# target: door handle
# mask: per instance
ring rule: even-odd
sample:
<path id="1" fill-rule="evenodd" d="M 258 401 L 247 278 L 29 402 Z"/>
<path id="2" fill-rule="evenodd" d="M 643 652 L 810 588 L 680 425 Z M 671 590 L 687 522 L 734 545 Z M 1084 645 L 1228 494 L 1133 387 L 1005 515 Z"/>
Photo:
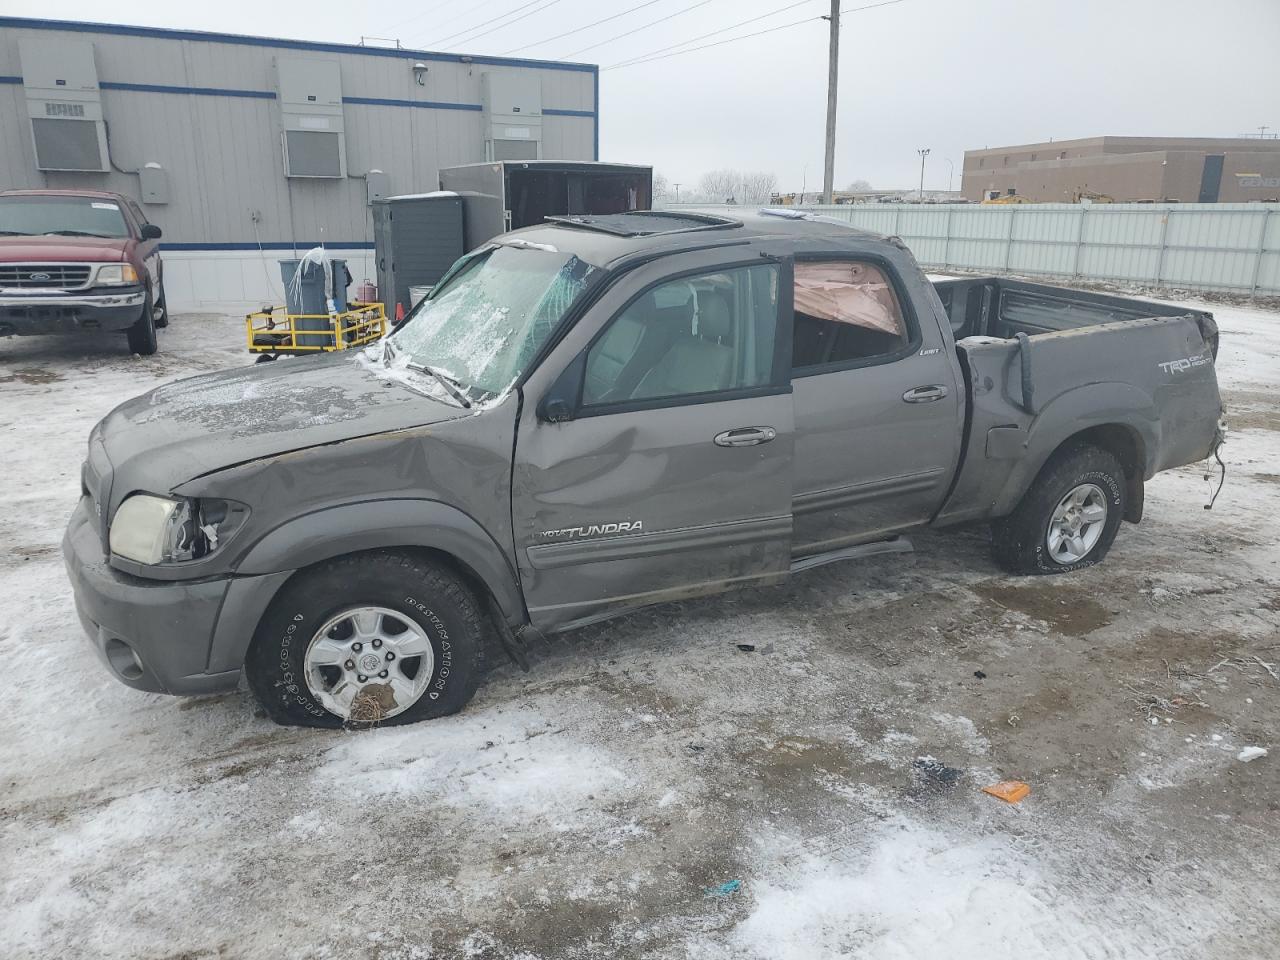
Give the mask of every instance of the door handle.
<path id="1" fill-rule="evenodd" d="M 918 386 L 905 392 L 902 397 L 905 402 L 912 403 L 923 403 L 936 401 L 948 396 L 947 386 L 940 384 Z"/>
<path id="2" fill-rule="evenodd" d="M 731 429 L 717 434 L 714 438 L 714 443 L 719 446 L 726 447 L 741 447 L 762 444 L 770 441 L 775 438 L 777 434 L 775 428 L 764 426 L 762 427 L 748 427 Z"/>

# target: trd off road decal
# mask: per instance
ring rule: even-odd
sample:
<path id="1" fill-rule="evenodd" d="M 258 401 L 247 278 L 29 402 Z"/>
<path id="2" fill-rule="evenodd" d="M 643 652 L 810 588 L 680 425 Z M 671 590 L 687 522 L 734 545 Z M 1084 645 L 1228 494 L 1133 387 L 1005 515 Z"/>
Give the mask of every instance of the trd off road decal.
<path id="1" fill-rule="evenodd" d="M 1165 372 L 1174 375 L 1202 366 L 1213 363 L 1212 356 L 1208 351 L 1194 356 L 1158 363 L 1159 368 Z"/>
<path id="2" fill-rule="evenodd" d="M 600 536 L 636 533 L 643 532 L 643 521 L 623 521 L 564 528 L 541 532 L 536 536 L 551 540 L 570 540 Z"/>

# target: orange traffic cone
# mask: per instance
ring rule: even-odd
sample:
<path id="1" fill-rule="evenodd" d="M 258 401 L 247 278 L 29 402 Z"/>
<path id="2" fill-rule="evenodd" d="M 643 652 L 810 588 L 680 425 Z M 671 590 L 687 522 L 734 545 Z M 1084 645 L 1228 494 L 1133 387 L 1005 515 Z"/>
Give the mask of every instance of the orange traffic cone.
<path id="1" fill-rule="evenodd" d="M 396 303 L 395 320 L 398 323 L 404 320 L 405 312 L 403 303 Z"/>

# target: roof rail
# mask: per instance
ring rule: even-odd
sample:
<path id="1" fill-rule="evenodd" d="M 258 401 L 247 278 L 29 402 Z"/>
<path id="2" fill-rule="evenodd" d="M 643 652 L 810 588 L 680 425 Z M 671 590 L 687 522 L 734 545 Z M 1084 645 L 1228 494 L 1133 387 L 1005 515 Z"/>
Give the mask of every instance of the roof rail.
<path id="1" fill-rule="evenodd" d="M 743 226 L 740 220 L 707 214 L 687 212 L 657 211 L 648 210 L 615 214 L 593 215 L 584 214 L 546 216 L 546 221 L 559 225 L 601 232 L 623 237 L 654 236 L 736 228 Z"/>

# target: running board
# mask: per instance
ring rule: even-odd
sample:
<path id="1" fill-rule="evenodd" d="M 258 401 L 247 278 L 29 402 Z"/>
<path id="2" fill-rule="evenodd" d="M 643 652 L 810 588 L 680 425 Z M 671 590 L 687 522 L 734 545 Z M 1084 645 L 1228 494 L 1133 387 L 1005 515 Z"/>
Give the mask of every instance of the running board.
<path id="1" fill-rule="evenodd" d="M 906 537 L 896 536 L 885 540 L 870 542 L 793 560 L 789 569 L 791 574 L 795 574 L 828 564 L 846 560 L 860 559 L 882 554 L 913 552 L 913 545 Z"/>

